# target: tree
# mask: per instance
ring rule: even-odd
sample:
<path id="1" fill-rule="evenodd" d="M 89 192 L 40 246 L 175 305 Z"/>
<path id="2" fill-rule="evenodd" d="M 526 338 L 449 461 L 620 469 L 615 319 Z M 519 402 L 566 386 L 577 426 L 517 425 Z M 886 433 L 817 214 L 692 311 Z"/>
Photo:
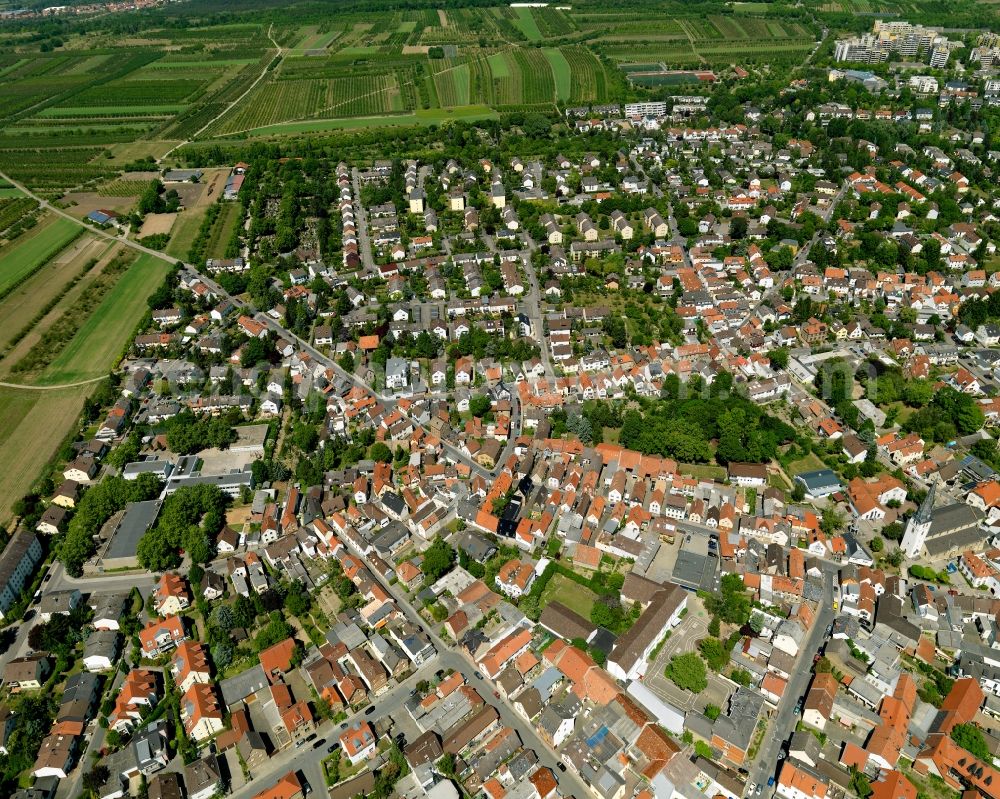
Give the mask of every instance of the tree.
<path id="1" fill-rule="evenodd" d="M 702 640 L 699 644 L 699 649 L 707 664 L 713 671 L 720 672 L 728 665 L 730 658 L 729 652 L 724 643 L 717 638 L 709 637 Z"/>
<path id="2" fill-rule="evenodd" d="M 789 350 L 784 347 L 769 350 L 767 356 L 772 366 L 781 369 L 787 369 L 789 358 Z"/>
<path id="3" fill-rule="evenodd" d="M 455 550 L 442 538 L 437 538 L 424 553 L 424 558 L 421 564 L 421 568 L 427 582 L 434 582 L 451 569 L 455 562 L 456 558 Z"/>
<path id="4" fill-rule="evenodd" d="M 714 721 L 721 715 L 721 708 L 713 704 L 707 704 L 704 709 L 704 715 L 708 718 Z"/>
<path id="5" fill-rule="evenodd" d="M 454 754 L 447 753 L 439 759 L 435 765 L 439 773 L 450 779 L 454 779 L 456 775 L 456 764 Z"/>
<path id="6" fill-rule="evenodd" d="M 707 688 L 707 674 L 704 662 L 696 653 L 690 652 L 672 657 L 665 670 L 665 676 L 673 682 L 680 688 L 695 693 L 699 693 Z"/>
<path id="7" fill-rule="evenodd" d="M 388 446 L 382 442 L 376 442 L 369 448 L 369 455 L 372 460 L 381 463 L 392 463 L 392 452 Z"/>
<path id="8" fill-rule="evenodd" d="M 844 517 L 833 507 L 828 507 L 823 510 L 821 517 L 820 524 L 822 531 L 828 535 L 832 535 L 843 527 L 844 523 Z"/>
<path id="9" fill-rule="evenodd" d="M 975 724 L 967 723 L 954 726 L 950 734 L 954 742 L 976 757 L 988 763 L 992 763 L 992 756 L 981 730 Z"/>
<path id="10" fill-rule="evenodd" d="M 699 740 L 694 743 L 694 751 L 697 756 L 707 760 L 712 760 L 714 756 L 711 748 L 706 742 Z"/>
<path id="11" fill-rule="evenodd" d="M 884 542 L 882 538 L 878 536 L 874 536 L 870 542 L 870 548 L 872 552 L 877 553 L 883 551 L 884 547 Z"/>
<path id="12" fill-rule="evenodd" d="M 103 764 L 98 764 L 90 771 L 84 774 L 82 781 L 82 785 L 83 789 L 91 794 L 96 796 L 100 790 L 107 782 L 110 776 L 110 772 L 107 766 Z"/>
<path id="13" fill-rule="evenodd" d="M 309 612 L 311 605 L 311 599 L 307 591 L 301 581 L 296 580 L 291 586 L 284 600 L 284 607 L 293 615 L 298 616 L 302 616 Z"/>
<path id="14" fill-rule="evenodd" d="M 489 397 L 485 395 L 476 395 L 469 400 L 469 410 L 476 417 L 481 418 L 485 416 L 490 410 L 492 406 Z"/>
<path id="15" fill-rule="evenodd" d="M 221 671 L 228 667 L 233 660 L 234 652 L 232 644 L 229 641 L 223 640 L 216 643 L 211 647 L 210 652 L 215 668 Z"/>
<path id="16" fill-rule="evenodd" d="M 746 623 L 750 617 L 751 603 L 742 580 L 738 574 L 727 574 L 722 577 L 718 592 L 706 598 L 705 603 L 706 609 L 711 613 L 718 616 L 722 621 L 741 626 Z"/>
<path id="17" fill-rule="evenodd" d="M 730 675 L 730 679 L 739 685 L 744 686 L 750 685 L 753 680 L 753 676 L 749 671 L 742 669 L 735 669 Z"/>
<path id="18" fill-rule="evenodd" d="M 867 799 L 873 792 L 869 778 L 864 773 L 859 771 L 852 766 L 850 770 L 851 775 L 849 784 L 854 793 L 861 799 Z"/>

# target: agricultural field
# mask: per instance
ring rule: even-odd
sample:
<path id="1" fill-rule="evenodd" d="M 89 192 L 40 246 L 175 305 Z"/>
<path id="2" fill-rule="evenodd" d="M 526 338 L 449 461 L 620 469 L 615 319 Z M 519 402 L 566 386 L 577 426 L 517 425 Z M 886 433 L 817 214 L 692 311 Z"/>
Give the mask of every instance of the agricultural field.
<path id="1" fill-rule="evenodd" d="M 83 232 L 78 225 L 59 217 L 51 217 L 0 250 L 0 298 L 5 297 L 37 270 L 41 268 L 61 250 Z"/>
<path id="2" fill-rule="evenodd" d="M 55 455 L 65 438 L 74 428 L 86 397 L 93 386 L 41 391 L 0 386 L 0 458 L 6 466 L 0 472 L 0 525 L 9 522 L 13 504 L 30 490 L 38 476 Z"/>
<path id="3" fill-rule="evenodd" d="M 91 234 L 85 233 L 7 294 L 0 302 L 0 319 L 4 320 L 0 328 L 0 356 L 5 355 L 14 340 L 30 327 L 33 333 L 45 325 L 42 320 L 35 322 L 35 317 L 64 294 L 70 300 L 70 294 L 66 290 L 68 285 L 91 260 L 99 259 L 112 245 L 104 239 L 99 239 Z M 25 351 L 30 345 L 31 333 L 22 338 Z M 0 373 L 4 363 L 0 360 Z"/>
<path id="4" fill-rule="evenodd" d="M 148 309 L 145 301 L 160 285 L 169 268 L 166 262 L 153 256 L 144 254 L 139 256 L 117 281 L 98 306 L 78 328 L 73 337 L 35 382 L 39 386 L 59 385 L 93 379 L 108 373 L 134 333 L 136 326 Z"/>
<path id="5" fill-rule="evenodd" d="M 721 66 L 735 61 L 798 64 L 811 49 L 816 32 L 805 22 L 771 16 L 765 3 L 736 3 L 730 13 L 701 14 L 678 3 L 652 15 L 594 5 L 569 8 L 481 7 L 389 10 L 377 15 L 350 10 L 322 16 L 293 3 L 272 23 L 197 14 L 178 25 L 173 15 L 141 17 L 126 32 L 100 25 L 78 26 L 63 46 L 44 52 L 26 45 L 0 52 L 0 170 L 52 199 L 71 190 L 130 200 L 132 190 L 119 171 L 137 159 L 158 158 L 190 143 L 264 135 L 291 135 L 389 125 L 436 124 L 459 118 L 482 118 L 482 105 L 495 110 L 642 99 L 673 81 L 654 78 L 629 82 L 620 66 L 645 61 L 668 69 Z M 859 12 L 886 4 L 866 0 L 843 0 L 832 5 Z M 0 186 L 0 198 L 12 193 Z"/>

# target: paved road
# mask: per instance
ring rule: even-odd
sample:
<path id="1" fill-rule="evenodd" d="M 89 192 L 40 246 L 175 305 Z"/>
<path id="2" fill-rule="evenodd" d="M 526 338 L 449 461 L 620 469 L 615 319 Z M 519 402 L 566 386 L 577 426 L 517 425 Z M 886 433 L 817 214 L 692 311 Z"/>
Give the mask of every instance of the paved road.
<path id="1" fill-rule="evenodd" d="M 362 203 L 359 171 L 356 167 L 352 169 L 353 202 L 355 213 L 356 230 L 358 238 L 359 250 L 363 265 L 366 271 L 374 273 L 376 269 L 368 227 L 366 211 Z"/>
<path id="2" fill-rule="evenodd" d="M 136 586 L 145 594 L 155 586 L 158 580 L 156 576 L 148 572 L 124 574 L 113 573 L 75 578 L 67 575 L 61 562 L 55 560 L 50 568 L 50 577 L 44 588 L 46 593 L 61 590 L 79 589 L 83 594 L 98 592 L 109 593 L 118 591 L 127 592 Z"/>
<path id="3" fill-rule="evenodd" d="M 13 383 L 0 381 L 0 387 L 12 389 L 20 389 L 32 391 L 53 391 L 74 388 L 87 385 L 107 379 L 104 375 L 90 379 L 67 384 L 45 385 L 32 385 Z"/>
<path id="4" fill-rule="evenodd" d="M 476 676 L 474 664 L 442 639 L 427 625 L 410 603 L 408 597 L 398 584 L 388 585 L 375 570 L 371 569 L 377 580 L 387 592 L 391 594 L 404 614 L 412 622 L 425 630 L 438 652 L 438 668 L 452 669 L 462 673 L 467 683 L 474 687 L 487 702 L 496 708 L 504 724 L 516 730 L 524 746 L 533 749 L 538 757 L 539 763 L 548 767 L 553 771 L 564 795 L 573 794 L 579 799 L 589 796 L 590 792 L 579 776 L 572 772 L 560 772 L 557 764 L 561 761 L 555 751 L 539 737 L 533 726 L 513 710 L 507 702 L 494 695 L 495 688 L 494 684 Z M 367 557 L 361 557 L 367 564 Z"/>
<path id="5" fill-rule="evenodd" d="M 250 782 L 230 794 L 231 799 L 249 799 L 275 782 L 290 770 L 302 771 L 314 791 L 321 794 L 325 781 L 321 763 L 328 756 L 327 747 L 336 740 L 344 726 L 360 720 L 374 721 L 384 717 L 393 717 L 404 712 L 403 706 L 417 682 L 431 677 L 436 670 L 447 667 L 437 658 L 432 658 L 413 674 L 380 697 L 370 706 L 376 709 L 369 714 L 362 711 L 339 723 L 325 722 L 317 728 L 317 740 L 325 740 L 325 745 L 318 748 L 312 748 L 315 741 L 298 748 L 292 746 L 277 753 L 255 771 Z"/>
<path id="6" fill-rule="evenodd" d="M 811 676 L 811 665 L 814 655 L 818 653 L 825 640 L 826 627 L 834 620 L 835 615 L 832 609 L 833 593 L 833 572 L 828 569 L 825 573 L 825 596 L 817 613 L 815 622 L 805 638 L 793 672 L 755 759 L 755 764 L 750 770 L 749 783 L 766 784 L 769 777 L 777 775 L 781 745 L 789 739 L 800 717 L 793 712 L 800 697 L 805 695 Z M 772 797 L 774 790 L 765 788 L 763 796 Z"/>
<path id="7" fill-rule="evenodd" d="M 91 755 L 98 753 L 104 744 L 107 731 L 99 725 L 96 717 L 90 721 L 85 734 L 90 736 L 74 769 L 66 779 L 59 782 L 56 793 L 56 799 L 74 799 L 80 795 L 80 788 L 84 772 L 91 769 L 92 760 Z M 100 701 L 107 696 L 115 697 L 125 676 L 120 670 L 116 669 L 111 674 L 113 682 L 110 690 L 106 690 Z"/>
<path id="8" fill-rule="evenodd" d="M 535 337 L 540 347 L 540 356 L 547 379 L 555 379 L 555 371 L 552 361 L 549 341 L 544 333 L 544 322 L 541 311 L 542 305 L 542 296 L 537 274 L 531 257 L 539 245 L 528 235 L 528 250 L 522 253 L 522 261 L 528 280 L 528 290 L 523 299 L 523 306 L 533 328 Z"/>
<path id="9" fill-rule="evenodd" d="M 684 266 L 688 268 L 693 268 L 693 264 L 689 255 L 686 238 L 681 235 L 677 223 L 676 218 L 673 212 L 673 206 L 672 204 L 667 219 L 668 227 L 671 233 L 671 239 L 669 244 L 681 246 Z"/>

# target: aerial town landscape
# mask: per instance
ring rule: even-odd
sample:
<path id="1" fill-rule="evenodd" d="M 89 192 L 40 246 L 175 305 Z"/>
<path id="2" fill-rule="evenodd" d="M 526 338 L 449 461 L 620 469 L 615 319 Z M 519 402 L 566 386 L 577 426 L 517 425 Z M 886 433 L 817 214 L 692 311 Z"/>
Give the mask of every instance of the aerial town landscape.
<path id="1" fill-rule="evenodd" d="M 311 2 L 195 0 L 37 4 L 0 0 L 0 798 L 19 799 L 750 799 L 1000 799 L 1000 137 L 1000 6 L 989 2 L 627 0 L 624 4 Z"/>

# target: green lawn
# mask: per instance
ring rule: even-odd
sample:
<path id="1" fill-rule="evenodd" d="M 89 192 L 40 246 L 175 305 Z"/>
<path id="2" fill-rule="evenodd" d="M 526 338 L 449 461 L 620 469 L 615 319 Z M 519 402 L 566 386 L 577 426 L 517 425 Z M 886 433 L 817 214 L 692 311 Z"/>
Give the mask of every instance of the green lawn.
<path id="1" fill-rule="evenodd" d="M 717 480 L 721 481 L 725 480 L 727 476 L 727 472 L 724 467 L 707 464 L 678 464 L 679 473 L 700 479 Z"/>
<path id="2" fill-rule="evenodd" d="M 44 223 L 35 227 L 0 253 L 0 296 L 4 295 L 28 276 L 42 266 L 84 231 L 80 226 L 62 217 L 56 217 L 49 223 Z"/>
<path id="3" fill-rule="evenodd" d="M 786 470 L 789 475 L 793 477 L 803 473 L 827 468 L 826 464 L 814 453 L 810 452 L 807 456 L 798 460 L 791 462 Z"/>
<path id="4" fill-rule="evenodd" d="M 571 90 L 571 68 L 563 53 L 557 48 L 545 48 L 543 52 L 552 69 L 555 83 L 557 97 L 561 101 L 566 101 L 570 98 Z"/>
<path id="5" fill-rule="evenodd" d="M 501 52 L 488 55 L 487 60 L 492 74 L 495 79 L 511 78 L 511 70 L 504 54 Z"/>
<path id="6" fill-rule="evenodd" d="M 533 42 L 541 40 L 542 36 L 535 19 L 530 8 L 524 7 L 519 7 L 515 9 L 517 16 L 517 20 L 516 24 L 525 35 L 529 41 Z"/>
<path id="7" fill-rule="evenodd" d="M 159 287 L 169 268 L 167 262 L 143 253 L 119 280 L 96 309 L 81 325 L 72 339 L 59 355 L 41 375 L 38 384 L 47 385 L 76 382 L 103 375 L 110 370 L 129 341 L 139 321 L 148 310 L 146 299 Z"/>
<path id="8" fill-rule="evenodd" d="M 187 209 L 178 216 L 173 226 L 170 239 L 165 251 L 169 255 L 183 260 L 187 259 L 190 248 L 197 236 L 208 206 L 199 208 Z"/>
<path id="9" fill-rule="evenodd" d="M 561 574 L 554 574 L 543 591 L 540 599 L 542 607 L 552 601 L 557 600 L 584 618 L 589 620 L 592 608 L 598 596 L 589 589 L 567 578 Z"/>
<path id="10" fill-rule="evenodd" d="M 223 258 L 232 235 L 233 231 L 241 220 L 241 214 L 242 206 L 235 202 L 224 203 L 214 228 L 205 255 L 210 258 Z"/>

